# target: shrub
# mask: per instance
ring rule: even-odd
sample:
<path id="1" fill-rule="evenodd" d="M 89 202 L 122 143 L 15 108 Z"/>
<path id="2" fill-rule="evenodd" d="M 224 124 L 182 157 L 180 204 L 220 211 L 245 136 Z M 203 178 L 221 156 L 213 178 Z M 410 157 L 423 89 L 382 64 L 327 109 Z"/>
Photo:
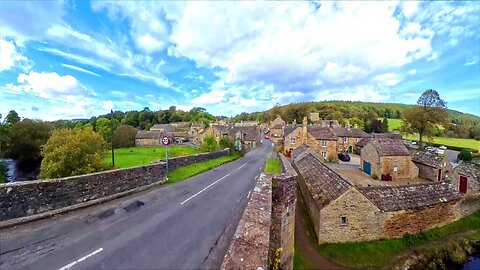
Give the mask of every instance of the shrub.
<path id="1" fill-rule="evenodd" d="M 338 157 L 334 154 L 329 154 L 326 159 L 326 162 L 331 163 L 338 163 Z"/>
<path id="2" fill-rule="evenodd" d="M 201 150 L 205 152 L 212 152 L 217 151 L 219 146 L 218 145 L 214 137 L 212 136 L 208 136 L 204 138 L 201 146 Z"/>
<path id="3" fill-rule="evenodd" d="M 235 150 L 235 145 L 233 141 L 228 137 L 222 137 L 219 142 L 219 145 L 221 149 L 229 148 L 231 151 Z"/>
<path id="4" fill-rule="evenodd" d="M 460 160 L 467 161 L 471 161 L 473 157 L 472 153 L 469 150 L 465 149 L 464 149 L 458 154 L 457 159 Z"/>

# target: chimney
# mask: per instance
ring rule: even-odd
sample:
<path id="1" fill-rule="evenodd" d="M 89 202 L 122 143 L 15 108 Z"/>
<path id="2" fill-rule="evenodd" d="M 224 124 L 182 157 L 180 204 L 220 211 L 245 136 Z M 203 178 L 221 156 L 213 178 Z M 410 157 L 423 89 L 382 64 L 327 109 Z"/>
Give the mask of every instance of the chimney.
<path id="1" fill-rule="evenodd" d="M 306 115 L 303 119 L 302 136 L 302 143 L 306 144 L 307 142 L 307 118 Z"/>

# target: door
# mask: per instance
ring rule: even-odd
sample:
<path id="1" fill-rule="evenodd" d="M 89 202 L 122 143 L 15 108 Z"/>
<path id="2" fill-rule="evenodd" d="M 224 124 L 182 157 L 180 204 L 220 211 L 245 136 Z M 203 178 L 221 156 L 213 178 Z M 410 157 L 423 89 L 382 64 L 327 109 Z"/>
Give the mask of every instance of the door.
<path id="1" fill-rule="evenodd" d="M 371 164 L 369 162 L 365 161 L 363 163 L 363 170 L 366 174 L 371 175 Z"/>
<path id="2" fill-rule="evenodd" d="M 351 153 L 353 152 L 353 147 L 351 146 L 348 147 L 348 152 Z"/>
<path id="3" fill-rule="evenodd" d="M 460 176 L 460 180 L 459 187 L 460 193 L 467 193 L 468 185 L 468 181 L 466 180 L 468 180 L 466 176 Z"/>
<path id="4" fill-rule="evenodd" d="M 436 180 L 441 181 L 442 179 L 442 169 L 439 169 L 438 172 L 438 179 Z"/>

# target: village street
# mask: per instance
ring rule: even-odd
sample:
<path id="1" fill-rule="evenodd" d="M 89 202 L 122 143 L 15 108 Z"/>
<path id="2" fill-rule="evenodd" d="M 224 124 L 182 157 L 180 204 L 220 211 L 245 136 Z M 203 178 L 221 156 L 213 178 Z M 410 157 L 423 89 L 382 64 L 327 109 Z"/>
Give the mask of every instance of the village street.
<path id="1" fill-rule="evenodd" d="M 179 269 L 218 268 L 222 260 L 251 190 L 268 157 L 275 154 L 270 143 L 265 143 L 240 159 L 191 178 L 186 181 L 137 194 L 121 199 L 54 218 L 31 223 L 14 228 L 5 229 L 0 232 L 0 269 L 139 269 Z"/>

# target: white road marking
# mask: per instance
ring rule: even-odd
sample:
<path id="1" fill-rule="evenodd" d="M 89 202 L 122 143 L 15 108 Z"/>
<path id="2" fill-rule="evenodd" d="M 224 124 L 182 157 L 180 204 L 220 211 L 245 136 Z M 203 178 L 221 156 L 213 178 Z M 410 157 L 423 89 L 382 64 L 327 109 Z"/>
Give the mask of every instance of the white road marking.
<path id="1" fill-rule="evenodd" d="M 244 166 L 248 164 L 251 160 L 248 161 L 244 164 L 237 169 L 240 169 L 244 167 Z"/>
<path id="2" fill-rule="evenodd" d="M 247 195 L 247 198 L 249 198 L 251 194 L 251 191 L 249 191 Z"/>
<path id="3" fill-rule="evenodd" d="M 100 248 L 96 250 L 71 263 L 57 270 L 65 270 L 69 269 L 76 264 L 83 261 L 88 258 L 95 255 L 96 254 L 104 250 L 102 249 L 104 248 Z"/>
<path id="4" fill-rule="evenodd" d="M 214 182 L 206 187 L 195 194 L 188 198 L 184 201 L 181 203 L 179 204 L 182 205 L 192 199 L 206 190 L 215 184 L 222 180 L 230 175 L 231 174 L 228 174 L 219 179 Z"/>

